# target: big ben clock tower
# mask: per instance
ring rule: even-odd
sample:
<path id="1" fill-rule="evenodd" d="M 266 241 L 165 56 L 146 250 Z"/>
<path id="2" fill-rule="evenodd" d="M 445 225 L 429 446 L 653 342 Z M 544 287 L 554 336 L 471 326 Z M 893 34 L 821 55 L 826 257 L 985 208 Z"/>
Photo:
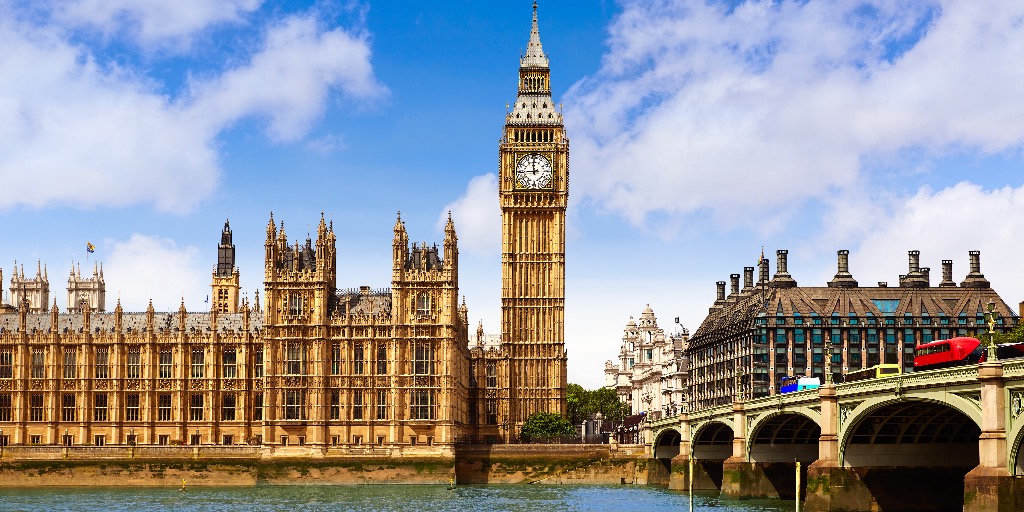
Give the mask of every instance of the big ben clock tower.
<path id="1" fill-rule="evenodd" d="M 538 412 L 566 413 L 566 356 L 564 342 L 565 220 L 568 193 L 569 147 L 561 113 L 556 109 L 551 97 L 549 59 L 543 51 L 538 30 L 537 7 L 535 2 L 529 44 L 521 59 L 517 100 L 507 116 L 499 151 L 499 194 L 502 217 L 502 339 L 508 359 L 508 406 L 506 422 L 514 436 L 530 414 Z"/>

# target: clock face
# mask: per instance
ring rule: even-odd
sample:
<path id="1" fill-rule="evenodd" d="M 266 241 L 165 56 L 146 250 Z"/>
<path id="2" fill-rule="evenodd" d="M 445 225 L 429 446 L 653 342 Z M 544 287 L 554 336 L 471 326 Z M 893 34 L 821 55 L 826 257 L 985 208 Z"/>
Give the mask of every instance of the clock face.
<path id="1" fill-rule="evenodd" d="M 520 186 L 529 189 L 540 189 L 550 187 L 552 178 L 552 169 L 549 161 L 545 156 L 538 154 L 528 154 L 520 159 L 516 167 L 516 179 Z"/>

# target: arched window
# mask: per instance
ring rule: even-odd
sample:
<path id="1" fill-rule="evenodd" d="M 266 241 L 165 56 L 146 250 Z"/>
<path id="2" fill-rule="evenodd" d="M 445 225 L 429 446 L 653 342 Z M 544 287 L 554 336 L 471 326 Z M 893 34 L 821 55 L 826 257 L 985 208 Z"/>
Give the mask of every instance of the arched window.
<path id="1" fill-rule="evenodd" d="M 422 293 L 417 297 L 416 306 L 416 311 L 417 315 L 424 316 L 431 314 L 431 296 L 427 293 Z"/>

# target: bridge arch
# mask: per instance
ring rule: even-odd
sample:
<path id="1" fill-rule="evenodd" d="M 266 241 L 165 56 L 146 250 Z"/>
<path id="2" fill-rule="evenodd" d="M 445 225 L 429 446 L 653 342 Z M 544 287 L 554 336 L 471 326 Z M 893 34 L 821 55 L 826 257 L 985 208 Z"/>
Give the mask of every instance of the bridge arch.
<path id="1" fill-rule="evenodd" d="M 732 441 L 735 433 L 733 421 L 724 419 L 713 419 L 691 427 L 692 436 L 691 441 L 691 452 L 694 459 L 709 460 L 724 460 L 730 457 L 732 452 Z"/>
<path id="2" fill-rule="evenodd" d="M 652 445 L 652 452 L 657 459 L 671 459 L 680 453 L 680 444 L 682 440 L 683 432 L 679 429 L 675 427 L 669 427 L 659 431 L 655 436 Z"/>
<path id="3" fill-rule="evenodd" d="M 1022 448 L 1024 448 L 1024 415 L 1021 414 L 1024 403 L 1014 403 L 1013 400 L 1020 400 L 1020 397 L 1014 397 L 1012 393 L 1006 402 L 1006 406 L 1010 411 L 1010 418 L 1014 420 L 1011 427 L 1007 432 L 1007 439 L 1009 446 L 1008 463 L 1010 474 L 1016 476 L 1024 475 L 1024 459 L 1022 459 Z"/>
<path id="4" fill-rule="evenodd" d="M 821 417 L 820 412 L 807 408 L 801 408 L 796 410 L 787 410 L 773 411 L 757 416 L 748 426 L 746 447 L 747 451 L 747 460 L 751 462 L 792 462 L 794 458 L 806 463 L 812 462 L 818 458 L 818 442 L 821 431 Z"/>
<path id="5" fill-rule="evenodd" d="M 842 466 L 846 462 L 845 457 L 851 436 L 859 424 L 880 409 L 901 403 L 920 402 L 937 406 L 944 406 L 962 414 L 971 420 L 980 431 L 981 419 L 981 411 L 979 405 L 967 399 L 943 390 L 915 394 L 906 396 L 889 396 L 869 398 L 844 414 L 841 403 L 838 437 L 839 443 L 839 462 Z"/>
<path id="6" fill-rule="evenodd" d="M 934 392 L 872 398 L 847 411 L 840 410 L 840 419 L 845 418 L 839 432 L 839 457 L 841 466 L 856 468 L 857 477 L 882 510 L 959 510 L 964 508 L 964 475 L 979 465 L 980 408 L 975 402 L 942 390 Z"/>

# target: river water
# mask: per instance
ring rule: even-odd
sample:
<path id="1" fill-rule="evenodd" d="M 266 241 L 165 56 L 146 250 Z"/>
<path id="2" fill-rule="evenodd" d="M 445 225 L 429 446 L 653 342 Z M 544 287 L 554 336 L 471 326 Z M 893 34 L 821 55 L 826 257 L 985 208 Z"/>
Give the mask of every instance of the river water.
<path id="1" fill-rule="evenodd" d="M 494 511 L 687 511 L 689 506 L 687 494 L 681 492 L 646 486 L 573 486 L 517 485 L 460 486 L 450 491 L 445 486 L 405 485 L 297 486 L 273 486 L 209 488 L 192 487 L 185 490 L 153 487 L 105 488 L 50 487 L 25 489 L 4 489 L 0 482 L 0 511 L 64 510 L 105 512 L 157 510 L 162 512 L 181 511 L 223 512 L 234 511 L 254 512 L 267 510 L 294 511 Z M 695 510 L 723 512 L 784 511 L 793 510 L 793 501 L 766 500 L 762 501 L 731 501 L 718 499 L 717 494 L 700 493 L 694 496 Z"/>

